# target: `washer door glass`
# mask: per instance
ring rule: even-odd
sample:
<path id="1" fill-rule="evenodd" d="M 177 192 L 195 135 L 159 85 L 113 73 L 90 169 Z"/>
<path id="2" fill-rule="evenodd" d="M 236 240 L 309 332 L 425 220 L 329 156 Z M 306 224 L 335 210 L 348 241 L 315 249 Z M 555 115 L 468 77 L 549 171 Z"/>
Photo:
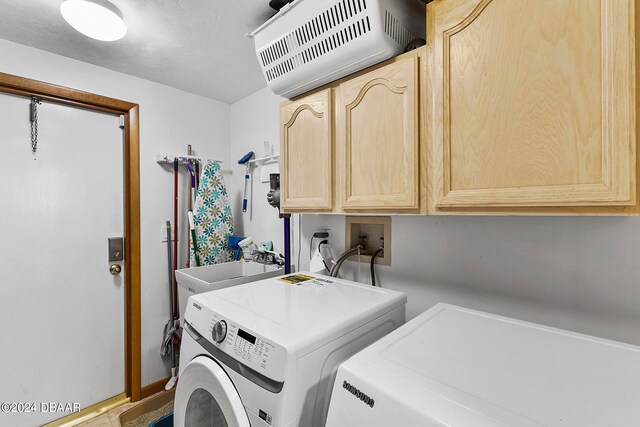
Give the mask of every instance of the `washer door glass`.
<path id="1" fill-rule="evenodd" d="M 174 417 L 175 427 L 251 427 L 243 404 L 233 384 L 227 375 L 217 362 L 208 357 L 198 356 L 188 363 L 181 375 L 176 392 L 174 408 Z"/>
<path id="2" fill-rule="evenodd" d="M 219 405 L 213 396 L 204 389 L 201 388 L 194 391 L 188 401 L 185 416 L 185 427 L 229 427 Z"/>

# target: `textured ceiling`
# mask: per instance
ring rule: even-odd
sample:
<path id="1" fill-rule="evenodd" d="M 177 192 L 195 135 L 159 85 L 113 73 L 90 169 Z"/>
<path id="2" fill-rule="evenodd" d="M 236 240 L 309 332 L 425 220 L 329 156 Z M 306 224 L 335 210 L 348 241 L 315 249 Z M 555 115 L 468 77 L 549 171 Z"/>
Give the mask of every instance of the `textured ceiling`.
<path id="1" fill-rule="evenodd" d="M 121 41 L 101 42 L 84 37 L 66 23 L 59 12 L 60 0 L 0 0 L 0 38 L 12 41 L 157 82 L 210 98 L 232 103 L 266 86 L 254 52 L 253 41 L 245 35 L 266 21 L 273 13 L 266 0 L 111 0 L 122 12 L 128 27 L 128 33 Z"/>

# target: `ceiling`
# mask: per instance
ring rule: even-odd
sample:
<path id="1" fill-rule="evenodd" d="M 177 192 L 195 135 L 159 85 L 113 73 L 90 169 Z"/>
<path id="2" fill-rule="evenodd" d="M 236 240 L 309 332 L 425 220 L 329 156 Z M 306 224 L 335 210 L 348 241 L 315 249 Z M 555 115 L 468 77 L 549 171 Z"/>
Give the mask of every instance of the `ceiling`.
<path id="1" fill-rule="evenodd" d="M 58 11 L 61 0 L 0 0 L 0 38 L 40 49 L 160 83 L 230 104 L 267 86 L 255 55 L 253 43 L 246 35 L 266 21 L 274 12 L 268 5 L 268 0 L 110 0 L 121 10 L 128 27 L 128 33 L 121 41 L 101 42 L 85 37 L 69 26 Z"/>

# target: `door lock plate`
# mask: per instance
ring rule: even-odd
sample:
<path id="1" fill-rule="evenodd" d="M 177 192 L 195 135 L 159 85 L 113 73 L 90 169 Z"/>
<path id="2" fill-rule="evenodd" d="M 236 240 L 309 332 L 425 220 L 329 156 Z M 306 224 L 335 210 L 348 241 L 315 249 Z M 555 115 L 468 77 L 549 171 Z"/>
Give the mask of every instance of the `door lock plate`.
<path id="1" fill-rule="evenodd" d="M 124 260 L 124 238 L 120 237 L 115 238 L 108 238 L 109 254 L 109 262 L 115 262 Z"/>

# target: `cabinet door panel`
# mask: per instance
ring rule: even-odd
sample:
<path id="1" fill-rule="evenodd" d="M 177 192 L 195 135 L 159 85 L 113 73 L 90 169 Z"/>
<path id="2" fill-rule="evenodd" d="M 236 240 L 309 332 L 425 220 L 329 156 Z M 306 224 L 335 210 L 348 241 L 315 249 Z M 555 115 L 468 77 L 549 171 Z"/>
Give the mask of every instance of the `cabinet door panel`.
<path id="1" fill-rule="evenodd" d="M 428 5 L 428 47 L 433 75 L 429 96 L 431 105 L 429 127 L 433 164 L 434 197 L 437 207 L 627 205 L 635 204 L 635 104 L 633 64 L 633 0 L 544 0 L 533 2 L 506 0 L 446 0 Z"/>
<path id="2" fill-rule="evenodd" d="M 283 197 L 282 206 L 284 210 L 304 210 L 308 209 L 321 210 L 331 209 L 332 204 L 333 171 L 331 88 L 295 101 L 283 104 L 281 110 L 282 193 Z"/>
<path id="3" fill-rule="evenodd" d="M 413 209 L 418 207 L 418 154 L 417 57 L 413 56 L 393 63 L 341 84 L 337 104 L 339 111 L 337 137 L 341 148 L 343 204 L 343 209 Z"/>

